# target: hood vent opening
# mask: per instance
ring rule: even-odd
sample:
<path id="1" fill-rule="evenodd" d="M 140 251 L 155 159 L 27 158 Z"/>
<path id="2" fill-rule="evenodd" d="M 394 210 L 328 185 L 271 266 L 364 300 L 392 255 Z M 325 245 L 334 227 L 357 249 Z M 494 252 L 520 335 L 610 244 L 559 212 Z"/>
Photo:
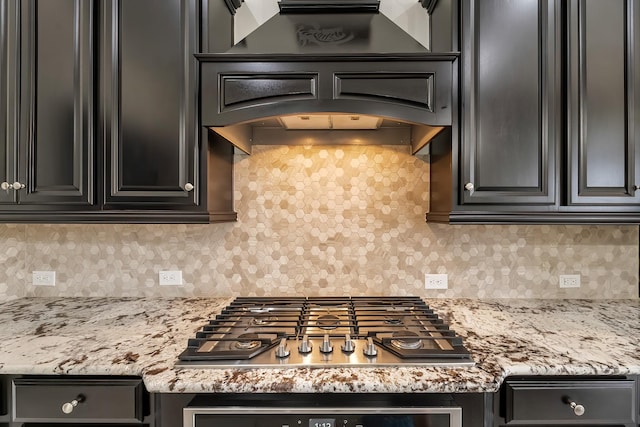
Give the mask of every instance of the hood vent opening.
<path id="1" fill-rule="evenodd" d="M 280 0 L 278 4 L 281 14 L 290 13 L 368 13 L 379 13 L 380 0 L 290 0 Z"/>
<path id="2" fill-rule="evenodd" d="M 322 114 L 310 113 L 273 117 L 229 126 L 209 128 L 239 149 L 251 155 L 253 145 L 327 145 L 410 145 L 412 154 L 417 154 L 436 136 L 446 127 L 422 125 L 374 116 L 355 114 Z"/>
<path id="3" fill-rule="evenodd" d="M 279 0 L 280 12 L 225 52 L 197 55 L 201 73 L 201 124 L 218 134 L 244 152 L 250 154 L 252 145 L 335 145 L 339 144 L 410 145 L 413 153 L 420 151 L 445 128 L 451 126 L 456 107 L 458 51 L 431 52 L 379 11 L 380 0 Z M 446 15 L 442 22 L 453 22 L 451 0 L 442 0 L 442 13 L 436 6 L 436 0 L 420 0 L 426 19 L 431 20 L 439 14 Z M 434 39 L 452 39 L 457 27 L 439 34 Z M 242 0 L 228 0 L 232 13 L 242 4 Z M 426 11 L 436 13 L 430 18 Z"/>
<path id="4" fill-rule="evenodd" d="M 290 130 L 326 130 L 330 129 L 339 130 L 374 130 L 379 128 L 382 123 L 382 118 L 373 116 L 354 114 L 296 114 L 278 117 L 278 120 L 285 129 Z"/>

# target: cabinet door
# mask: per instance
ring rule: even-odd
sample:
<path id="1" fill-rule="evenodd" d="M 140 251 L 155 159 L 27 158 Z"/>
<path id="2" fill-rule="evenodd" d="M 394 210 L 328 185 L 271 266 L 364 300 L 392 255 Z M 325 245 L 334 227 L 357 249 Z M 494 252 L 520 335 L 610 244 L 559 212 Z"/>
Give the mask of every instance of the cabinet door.
<path id="1" fill-rule="evenodd" d="M 19 6 L 16 0 L 0 0 L 0 182 L 9 182 L 13 183 L 16 179 L 16 164 L 17 132 L 16 121 L 18 116 L 17 111 L 18 106 L 16 97 L 18 92 L 16 83 L 18 69 L 17 65 L 18 45 L 19 41 L 18 32 L 18 16 Z M 17 200 L 15 191 L 0 191 L 0 205 L 15 204 Z"/>
<path id="2" fill-rule="evenodd" d="M 53 204 L 76 205 L 84 207 L 93 203 L 94 108 L 94 55 L 93 42 L 94 2 L 86 0 L 25 0 L 20 2 L 21 26 L 20 93 L 20 120 L 17 181 L 25 184 L 25 188 L 17 192 L 19 204 Z"/>
<path id="3" fill-rule="evenodd" d="M 518 205 L 554 206 L 557 202 L 556 175 L 557 142 L 560 138 L 558 117 L 561 113 L 560 72 L 560 2 L 552 0 L 470 0 L 462 2 L 463 23 L 462 74 L 463 105 L 461 110 L 460 197 L 462 205 L 471 204 L 507 205 L 510 209 Z"/>
<path id="4" fill-rule="evenodd" d="M 635 186 L 640 184 L 640 7 L 638 0 L 571 0 L 568 4 L 568 54 L 569 172 L 569 205 L 609 205 L 610 209 L 621 210 L 621 204 L 637 208 L 640 204 L 640 191 L 635 191 Z"/>
<path id="5" fill-rule="evenodd" d="M 149 0 L 121 1 L 113 0 L 104 2 L 103 64 L 103 107 L 105 150 L 105 205 L 114 207 L 139 206 L 193 206 L 198 204 L 199 189 L 196 181 L 199 140 L 200 134 L 197 127 L 197 63 L 193 54 L 197 52 L 199 35 L 195 0 Z"/>

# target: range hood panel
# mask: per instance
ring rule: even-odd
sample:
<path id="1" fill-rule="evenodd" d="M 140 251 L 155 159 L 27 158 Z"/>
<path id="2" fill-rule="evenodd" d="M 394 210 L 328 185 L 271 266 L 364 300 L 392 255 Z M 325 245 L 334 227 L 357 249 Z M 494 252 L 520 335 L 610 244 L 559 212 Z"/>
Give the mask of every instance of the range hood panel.
<path id="1" fill-rule="evenodd" d="M 457 59 L 456 55 L 445 56 L 426 53 L 391 58 L 387 56 L 295 57 L 276 57 L 269 55 L 231 56 L 224 54 L 209 54 L 197 55 L 201 62 L 202 125 L 209 127 L 226 126 L 258 120 L 267 117 L 305 113 L 351 113 L 385 117 L 420 124 L 435 126 L 451 126 L 453 94 L 453 74 Z"/>
<path id="2" fill-rule="evenodd" d="M 377 12 L 379 0 L 280 0 L 280 12 L 224 53 L 199 54 L 201 99 L 201 125 L 211 129 L 244 151 L 250 153 L 252 144 L 265 142 L 290 144 L 335 141 L 358 144 L 411 143 L 415 153 L 444 128 L 452 125 L 457 107 L 458 52 L 432 53 L 384 15 Z M 338 114 L 363 115 L 398 122 L 400 126 L 382 126 L 376 129 L 322 129 L 290 129 L 262 125 L 274 119 L 298 114 Z M 440 16 L 443 25 L 434 25 L 443 39 L 451 39 L 455 32 L 452 7 L 443 7 Z M 422 6 L 432 12 L 435 0 L 421 0 Z M 442 46 L 452 43 L 438 43 Z"/>
<path id="3" fill-rule="evenodd" d="M 325 54 L 364 53 L 425 53 L 429 50 L 382 14 L 362 13 L 340 13 L 324 14 L 280 14 L 273 17 L 231 48 L 227 53 L 242 54 L 306 54 L 321 53 Z"/>

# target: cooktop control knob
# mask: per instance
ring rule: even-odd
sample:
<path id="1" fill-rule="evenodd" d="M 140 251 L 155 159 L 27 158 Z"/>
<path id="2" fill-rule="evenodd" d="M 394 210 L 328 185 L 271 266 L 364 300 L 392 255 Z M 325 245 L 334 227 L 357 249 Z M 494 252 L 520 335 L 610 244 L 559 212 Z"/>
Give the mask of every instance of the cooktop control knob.
<path id="1" fill-rule="evenodd" d="M 289 356 L 290 352 L 287 347 L 286 342 L 286 337 L 285 337 L 283 338 L 282 338 L 275 352 L 276 357 L 281 358 L 285 358 Z"/>
<path id="2" fill-rule="evenodd" d="M 364 354 L 369 357 L 374 357 L 376 356 L 378 352 L 376 347 L 371 337 L 369 337 L 368 339 L 367 337 L 367 342 L 363 350 Z"/>
<path id="3" fill-rule="evenodd" d="M 323 340 L 323 341 L 320 347 L 320 352 L 325 353 L 331 353 L 333 350 L 330 339 L 328 334 L 325 334 Z"/>
<path id="4" fill-rule="evenodd" d="M 309 340 L 307 335 L 304 335 L 300 344 L 298 347 L 299 352 L 303 354 L 306 354 L 311 352 L 313 347 L 311 342 Z"/>
<path id="5" fill-rule="evenodd" d="M 355 350 L 355 346 L 353 341 L 351 340 L 350 335 L 351 334 L 346 334 L 344 343 L 341 347 L 342 351 L 346 353 L 351 353 Z"/>

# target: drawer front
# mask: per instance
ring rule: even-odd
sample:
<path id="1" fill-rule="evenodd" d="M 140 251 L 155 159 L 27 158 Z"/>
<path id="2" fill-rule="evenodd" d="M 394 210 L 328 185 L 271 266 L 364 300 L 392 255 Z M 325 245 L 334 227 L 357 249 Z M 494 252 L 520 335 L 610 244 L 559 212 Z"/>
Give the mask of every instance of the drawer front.
<path id="1" fill-rule="evenodd" d="M 7 416 L 9 404 L 8 400 L 7 385 L 6 379 L 0 375 L 0 416 Z"/>
<path id="2" fill-rule="evenodd" d="M 636 414 L 636 390 L 634 380 L 591 380 L 569 381 L 545 381 L 507 380 L 506 385 L 506 409 L 505 419 L 508 424 L 635 424 Z M 584 414 L 578 415 L 580 408 L 575 409 L 571 407 L 571 402 L 584 407 Z"/>
<path id="3" fill-rule="evenodd" d="M 89 379 L 23 378 L 13 380 L 14 400 L 14 422 L 37 422 L 50 421 L 71 423 L 94 422 L 133 423 L 140 423 L 143 418 L 143 386 L 141 380 L 133 379 Z M 72 403 L 65 408 L 67 412 L 63 411 L 63 404 Z M 74 399 L 78 404 L 73 405 Z"/>

